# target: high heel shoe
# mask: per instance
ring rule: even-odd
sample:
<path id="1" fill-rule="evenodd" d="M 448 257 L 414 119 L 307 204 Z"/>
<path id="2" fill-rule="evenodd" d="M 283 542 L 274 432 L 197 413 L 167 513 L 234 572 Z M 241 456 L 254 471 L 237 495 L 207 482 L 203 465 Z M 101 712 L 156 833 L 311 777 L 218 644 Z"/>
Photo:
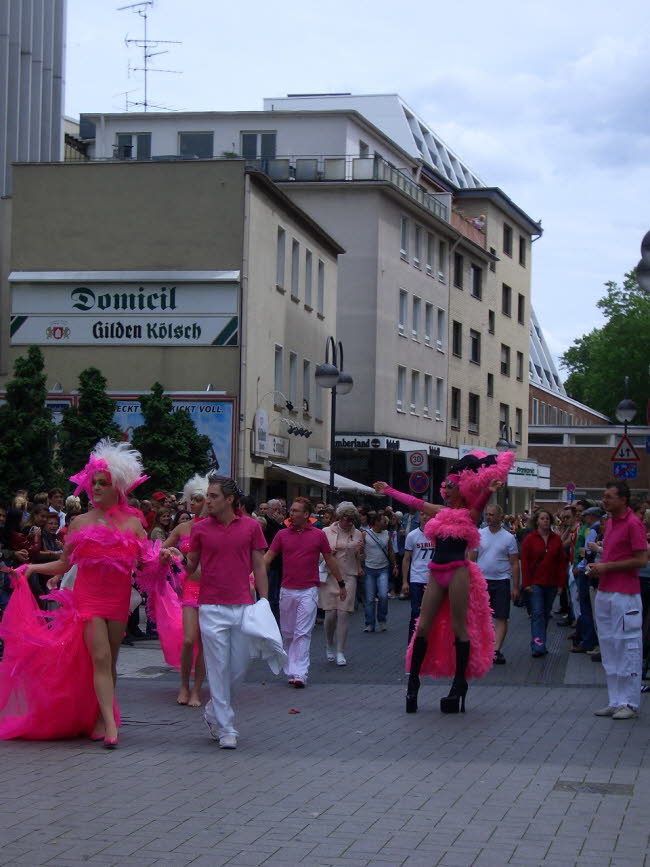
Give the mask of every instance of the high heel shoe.
<path id="1" fill-rule="evenodd" d="M 92 733 L 89 735 L 89 739 L 94 742 L 103 741 L 105 736 L 103 733 Z"/>
<path id="2" fill-rule="evenodd" d="M 406 708 L 405 706 L 406 713 L 415 713 L 418 709 L 418 695 L 420 684 L 420 680 L 418 676 L 414 675 L 410 675 L 407 687 L 406 700 Z"/>
<path id="3" fill-rule="evenodd" d="M 116 736 L 111 738 L 108 737 L 104 737 L 103 742 L 103 748 L 113 750 L 118 747 L 118 737 Z"/>
<path id="4" fill-rule="evenodd" d="M 455 640 L 456 658 L 456 671 L 449 695 L 440 699 L 440 709 L 442 713 L 452 713 L 465 712 L 465 700 L 468 689 L 468 685 L 465 676 L 466 669 L 469 658 L 470 648 L 470 641 Z"/>
<path id="5" fill-rule="evenodd" d="M 420 680 L 419 675 L 421 666 L 426 654 L 427 646 L 427 642 L 426 638 L 416 635 L 412 643 L 410 669 L 406 697 L 406 713 L 415 713 L 418 709 L 417 699 L 420 686 Z"/>

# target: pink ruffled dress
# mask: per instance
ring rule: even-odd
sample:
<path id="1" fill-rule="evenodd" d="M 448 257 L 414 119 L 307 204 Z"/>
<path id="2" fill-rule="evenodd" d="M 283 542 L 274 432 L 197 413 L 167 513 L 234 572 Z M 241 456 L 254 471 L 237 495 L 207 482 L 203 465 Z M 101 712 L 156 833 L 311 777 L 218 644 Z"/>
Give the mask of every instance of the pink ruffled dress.
<path id="1" fill-rule="evenodd" d="M 197 581 L 188 581 L 184 578 L 182 585 L 181 596 L 182 607 L 190 607 L 198 609 L 198 597 L 201 584 Z M 179 551 L 186 557 L 189 552 L 190 537 L 187 534 L 182 540 L 178 547 Z"/>

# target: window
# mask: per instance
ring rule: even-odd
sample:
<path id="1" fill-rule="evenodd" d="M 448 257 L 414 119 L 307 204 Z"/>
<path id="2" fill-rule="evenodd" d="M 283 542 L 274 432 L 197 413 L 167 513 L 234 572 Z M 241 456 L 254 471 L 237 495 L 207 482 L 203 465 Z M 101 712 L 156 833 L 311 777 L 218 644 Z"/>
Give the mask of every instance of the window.
<path id="1" fill-rule="evenodd" d="M 297 402 L 297 355 L 293 352 L 289 352 L 289 378 L 288 399 L 295 406 Z"/>
<path id="2" fill-rule="evenodd" d="M 443 414 L 443 404 L 444 386 L 444 382 L 442 378 L 436 378 L 436 403 L 435 408 L 436 420 L 442 420 Z"/>
<path id="3" fill-rule="evenodd" d="M 415 371 L 411 371 L 411 383 L 410 406 L 410 412 L 413 414 L 417 414 L 419 403 L 419 372 Z"/>
<path id="4" fill-rule="evenodd" d="M 276 155 L 276 132 L 247 132 L 241 131 L 241 148 L 242 156 L 247 159 L 274 159 Z"/>
<path id="5" fill-rule="evenodd" d="M 213 158 L 213 132 L 179 132 L 179 155 L 201 158 Z"/>
<path id="6" fill-rule="evenodd" d="M 510 347 L 504 344 L 501 344 L 501 372 L 503 375 L 510 376 Z"/>
<path id="7" fill-rule="evenodd" d="M 406 291 L 400 289 L 399 296 L 398 323 L 398 329 L 401 334 L 405 334 L 407 327 L 407 319 L 408 315 L 407 311 L 408 301 L 408 296 Z"/>
<path id="8" fill-rule="evenodd" d="M 471 269 L 472 286 L 471 291 L 471 296 L 481 301 L 482 297 L 482 269 L 478 266 L 472 264 Z"/>
<path id="9" fill-rule="evenodd" d="M 506 284 L 502 284 L 502 313 L 506 316 L 510 317 L 512 308 L 512 291 L 511 287 Z"/>
<path id="10" fill-rule="evenodd" d="M 435 244 L 435 239 L 432 234 L 428 233 L 427 236 L 426 263 L 426 270 L 427 274 L 432 275 L 434 268 Z"/>
<path id="11" fill-rule="evenodd" d="M 553 406 L 552 408 L 551 415 L 551 424 L 555 426 L 556 424 L 557 426 L 558 418 L 558 410 L 557 406 Z"/>
<path id="12" fill-rule="evenodd" d="M 568 418 L 568 422 L 569 426 L 573 426 L 574 422 L 574 419 L 573 414 L 569 413 Z"/>
<path id="13" fill-rule="evenodd" d="M 438 248 L 438 277 L 440 281 L 444 282 L 446 279 L 446 274 L 447 270 L 446 263 L 446 245 L 444 241 L 439 241 Z"/>
<path id="14" fill-rule="evenodd" d="M 359 158 L 369 158 L 369 145 L 365 142 L 363 140 L 359 140 Z"/>
<path id="15" fill-rule="evenodd" d="M 524 325 L 525 323 L 525 296 L 519 292 L 518 296 L 517 315 L 518 323 Z"/>
<path id="16" fill-rule="evenodd" d="M 122 134 L 118 133 L 116 137 L 117 144 L 115 156 L 120 160 L 129 159 L 146 160 L 151 158 L 151 132 L 146 133 Z"/>
<path id="17" fill-rule="evenodd" d="M 425 305 L 425 323 L 424 340 L 427 345 L 431 345 L 433 332 L 433 305 L 427 302 Z"/>
<path id="18" fill-rule="evenodd" d="M 503 231 L 503 250 L 506 255 L 512 257 L 513 233 L 512 227 L 505 223 L 504 222 Z"/>
<path id="19" fill-rule="evenodd" d="M 462 289 L 463 287 L 463 274 L 464 262 L 462 254 L 456 252 L 454 255 L 453 283 L 455 287 Z"/>
<path id="20" fill-rule="evenodd" d="M 276 284 L 277 288 L 284 289 L 285 273 L 285 251 L 286 233 L 284 229 L 278 226 L 277 239 L 276 266 Z"/>
<path id="21" fill-rule="evenodd" d="M 536 425 L 538 422 L 538 406 L 539 402 L 538 399 L 532 398 L 532 415 L 531 424 Z"/>
<path id="22" fill-rule="evenodd" d="M 521 408 L 516 408 L 515 413 L 515 429 L 514 434 L 516 443 L 521 443 L 522 441 L 523 414 Z"/>
<path id="23" fill-rule="evenodd" d="M 274 368 L 274 388 L 276 392 L 283 392 L 283 350 L 281 346 L 275 345 Z M 277 402 L 278 395 L 274 395 L 274 400 Z"/>
<path id="24" fill-rule="evenodd" d="M 401 217 L 401 231 L 400 254 L 403 259 L 408 259 L 409 243 L 409 220 L 405 217 Z"/>
<path id="25" fill-rule="evenodd" d="M 524 357 L 522 352 L 517 351 L 516 358 L 516 377 L 518 381 L 523 381 Z"/>
<path id="26" fill-rule="evenodd" d="M 432 390 L 432 376 L 428 374 L 424 374 L 423 413 L 425 416 L 429 417 L 431 412 Z"/>
<path id="27" fill-rule="evenodd" d="M 437 312 L 437 324 L 436 345 L 438 350 L 444 351 L 446 347 L 446 334 L 445 311 L 439 308 Z"/>
<path id="28" fill-rule="evenodd" d="M 455 356 L 462 357 L 462 324 L 456 321 L 453 321 L 452 328 L 452 351 Z"/>
<path id="29" fill-rule="evenodd" d="M 526 267 L 526 255 L 527 247 L 526 238 L 520 234 L 519 239 L 519 263 L 522 267 Z"/>
<path id="30" fill-rule="evenodd" d="M 470 329 L 470 362 L 480 364 L 481 358 L 481 336 L 480 332 Z"/>
<path id="31" fill-rule="evenodd" d="M 317 314 L 324 315 L 324 302 L 325 280 L 325 269 L 323 261 L 319 259 L 318 264 L 317 287 Z"/>
<path id="32" fill-rule="evenodd" d="M 494 260 L 490 261 L 489 268 L 492 273 L 496 272 L 496 261 L 493 259 Z M 496 250 L 494 247 L 490 247 L 489 250 L 490 254 L 494 257 L 496 257 Z"/>
<path id="33" fill-rule="evenodd" d="M 299 298 L 299 242 L 293 238 L 292 245 L 291 274 L 291 294 L 293 298 Z"/>
<path id="34" fill-rule="evenodd" d="M 474 434 L 479 434 L 479 409 L 480 399 L 478 395 L 469 392 L 468 407 L 468 432 Z"/>
<path id="35" fill-rule="evenodd" d="M 405 395 L 406 379 L 406 368 L 402 366 L 398 366 L 397 372 L 396 406 L 398 411 L 403 411 Z"/>
<path id="36" fill-rule="evenodd" d="M 491 373 L 487 373 L 487 397 L 494 397 L 494 375 Z"/>
<path id="37" fill-rule="evenodd" d="M 456 388 L 451 388 L 451 427 L 458 430 L 460 427 L 460 414 L 461 394 L 460 390 Z"/>
<path id="38" fill-rule="evenodd" d="M 311 388 L 311 365 L 309 361 L 305 360 L 303 362 L 303 411 L 310 412 Z M 321 387 L 317 386 L 315 387 L 319 388 Z"/>
<path id="39" fill-rule="evenodd" d="M 412 313 L 412 337 L 415 339 L 419 339 L 420 318 L 421 302 L 420 298 L 414 296 L 413 300 Z"/>
<path id="40" fill-rule="evenodd" d="M 551 417 L 552 409 L 551 405 L 547 404 L 546 405 L 546 413 L 545 411 L 546 424 L 549 425 L 551 424 Z"/>
<path id="41" fill-rule="evenodd" d="M 305 305 L 311 308 L 312 304 L 312 280 L 313 274 L 312 257 L 312 253 L 308 248 L 305 253 Z"/>
<path id="42" fill-rule="evenodd" d="M 490 334 L 495 334 L 495 312 L 492 310 L 488 310 L 488 330 Z"/>
<path id="43" fill-rule="evenodd" d="M 539 424 L 545 424 L 545 411 L 546 405 L 544 401 L 540 401 L 539 406 L 540 413 L 539 416 Z"/>
<path id="44" fill-rule="evenodd" d="M 509 406 L 500 402 L 499 418 L 501 426 L 506 425 L 504 426 L 509 427 Z"/>
<path id="45" fill-rule="evenodd" d="M 422 230 L 420 226 L 416 225 L 414 231 L 414 252 L 413 263 L 416 267 L 420 267 L 421 254 L 422 240 Z"/>

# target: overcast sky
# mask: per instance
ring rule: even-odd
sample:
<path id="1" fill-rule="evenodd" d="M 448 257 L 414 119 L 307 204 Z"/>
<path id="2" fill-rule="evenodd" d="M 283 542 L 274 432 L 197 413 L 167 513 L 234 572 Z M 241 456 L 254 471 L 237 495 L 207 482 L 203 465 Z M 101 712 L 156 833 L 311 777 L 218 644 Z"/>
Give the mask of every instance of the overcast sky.
<path id="1" fill-rule="evenodd" d="M 182 41 L 152 63 L 159 68 L 180 70 L 182 74 L 153 73 L 149 79 L 149 102 L 178 110 L 260 110 L 263 97 L 298 92 L 399 93 L 487 185 L 500 187 L 534 219 L 542 219 L 545 232 L 533 249 L 533 302 L 552 351 L 559 355 L 575 337 L 602 323 L 595 305 L 607 280 L 618 280 L 638 262 L 641 238 L 650 227 L 650 5 L 647 0 L 547 0 L 543 3 L 467 0 L 462 5 L 433 2 L 402 6 L 382 0 L 369 4 L 295 2 L 271 4 L 257 0 L 232 4 L 206 0 L 156 0 L 149 18 L 149 37 Z M 127 90 L 131 101 L 142 100 L 141 73 L 128 74 L 128 66 L 142 66 L 141 54 L 123 40 L 142 36 L 142 19 L 131 10 L 117 11 L 121 0 L 69 0 L 65 112 L 74 117 L 83 111 L 124 111 Z"/>

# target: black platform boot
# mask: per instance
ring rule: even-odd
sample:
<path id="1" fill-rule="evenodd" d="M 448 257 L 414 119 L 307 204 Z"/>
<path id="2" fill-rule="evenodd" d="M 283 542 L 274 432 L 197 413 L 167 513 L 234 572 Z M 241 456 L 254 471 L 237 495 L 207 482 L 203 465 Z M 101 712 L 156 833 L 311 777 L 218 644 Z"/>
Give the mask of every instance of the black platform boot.
<path id="1" fill-rule="evenodd" d="M 462 641 L 455 639 L 456 659 L 456 673 L 449 693 L 447 697 L 441 698 L 440 703 L 441 712 L 446 713 L 452 713 L 465 712 L 465 699 L 468 689 L 468 685 L 465 676 L 466 667 L 469 659 L 470 647 L 470 640 Z"/>
<path id="2" fill-rule="evenodd" d="M 417 712 L 418 706 L 417 701 L 420 685 L 419 672 L 427 650 L 427 642 L 426 638 L 416 636 L 413 642 L 410 670 L 407 688 L 406 701 L 406 713 L 413 713 Z"/>

